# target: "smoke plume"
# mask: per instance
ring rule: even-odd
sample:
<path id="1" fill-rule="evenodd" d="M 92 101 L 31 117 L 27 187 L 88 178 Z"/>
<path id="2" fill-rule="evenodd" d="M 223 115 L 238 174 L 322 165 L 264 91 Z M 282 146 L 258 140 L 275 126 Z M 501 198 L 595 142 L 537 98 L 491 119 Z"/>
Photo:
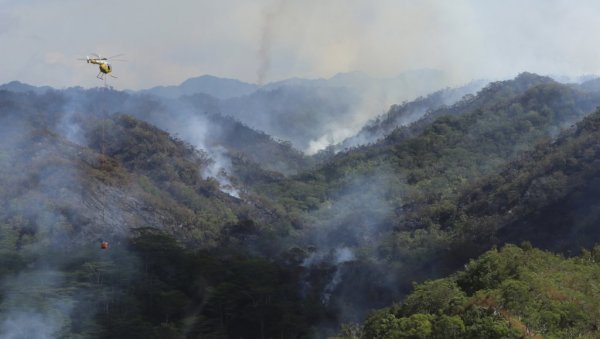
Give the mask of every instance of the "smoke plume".
<path id="1" fill-rule="evenodd" d="M 282 12 L 286 0 L 275 0 L 272 5 L 265 8 L 262 14 L 263 15 L 260 36 L 258 54 L 257 83 L 262 86 L 265 82 L 271 65 L 271 46 L 275 29 L 276 21 Z"/>

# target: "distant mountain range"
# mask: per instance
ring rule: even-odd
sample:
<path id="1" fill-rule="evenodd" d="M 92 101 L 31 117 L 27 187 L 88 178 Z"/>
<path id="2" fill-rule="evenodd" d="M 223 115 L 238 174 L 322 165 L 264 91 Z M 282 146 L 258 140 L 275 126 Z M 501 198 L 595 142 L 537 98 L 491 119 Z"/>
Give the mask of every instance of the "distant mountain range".
<path id="1" fill-rule="evenodd" d="M 335 151 L 374 142 L 390 133 L 396 128 L 416 120 L 429 111 L 453 104 L 467 94 L 474 94 L 488 82 L 481 80 L 474 81 L 457 88 L 451 87 L 451 80 L 443 72 L 435 70 L 413 70 L 388 78 L 376 78 L 361 72 L 339 73 L 330 78 L 312 79 L 292 78 L 261 85 L 207 75 L 191 78 L 176 86 L 160 86 L 144 90 L 127 92 L 133 94 L 151 95 L 166 100 L 184 99 L 194 110 L 213 115 L 228 116 L 255 130 L 263 132 L 277 140 L 289 141 L 294 148 L 309 154 L 314 154 L 331 146 Z M 36 87 L 14 81 L 0 86 L 0 88 L 18 92 L 33 91 L 40 94 L 46 91 L 51 87 Z M 587 76 L 575 80 L 586 80 L 581 89 L 593 91 L 599 87 L 597 78 Z M 564 81 L 571 78 L 559 77 Z"/>
<path id="2" fill-rule="evenodd" d="M 159 86 L 137 92 L 146 93 L 169 98 L 177 98 L 181 96 L 203 93 L 219 99 L 228 99 L 247 95 L 259 90 L 269 91 L 283 87 L 309 87 L 313 88 L 332 87 L 345 87 L 355 90 L 368 90 L 374 88 L 385 91 L 385 95 L 404 97 L 404 101 L 408 97 L 429 94 L 431 86 L 442 88 L 449 85 L 449 79 L 442 71 L 425 69 L 405 72 L 395 77 L 387 78 L 378 78 L 370 76 L 365 73 L 357 71 L 337 74 L 328 79 L 324 78 L 315 79 L 293 78 L 272 82 L 261 86 L 257 84 L 244 82 L 236 79 L 222 78 L 210 75 L 204 75 L 187 79 L 179 85 L 165 86 Z M 400 87 L 405 93 L 392 93 Z"/>
<path id="3" fill-rule="evenodd" d="M 294 78 L 274 82 L 261 86 L 236 80 L 207 75 L 191 78 L 176 86 L 160 86 L 144 90 L 127 92 L 133 94 L 153 95 L 162 99 L 173 100 L 184 97 L 192 97 L 186 101 L 193 103 L 193 109 L 210 114 L 229 116 L 256 130 L 261 131 L 277 139 L 288 141 L 296 148 L 311 155 L 328 146 L 339 143 L 355 134 L 370 120 L 388 111 L 392 105 L 412 100 L 452 85 L 451 80 L 443 72 L 435 70 L 416 70 L 403 73 L 395 77 L 385 78 L 376 78 L 360 72 L 339 73 L 328 79 L 310 79 Z M 0 88 L 18 92 L 33 91 L 40 94 L 46 91 L 51 87 L 37 87 L 15 82 L 0 86 Z"/>
<path id="4" fill-rule="evenodd" d="M 361 72 L 340 73 L 328 79 L 308 79 L 294 78 L 270 83 L 263 86 L 209 76 L 188 79 L 179 86 L 157 87 L 139 92 L 167 98 L 175 98 L 183 96 L 206 95 L 214 97 L 215 101 L 210 102 L 194 100 L 196 109 L 230 116 L 253 128 L 264 132 L 278 139 L 290 141 L 294 147 L 310 154 L 314 153 L 330 145 L 338 143 L 358 132 L 367 121 L 387 111 L 391 105 L 416 98 L 444 88 L 452 84 L 450 79 L 441 71 L 433 70 L 418 70 L 403 73 L 396 77 L 388 78 L 375 78 Z"/>
<path id="5" fill-rule="evenodd" d="M 31 92 L 37 93 L 39 94 L 45 92 L 53 88 L 49 86 L 34 86 L 17 81 L 13 81 L 8 83 L 0 85 L 0 90 L 6 90 L 14 92 L 22 93 Z"/>
<path id="6" fill-rule="evenodd" d="M 227 99 L 246 95 L 258 90 L 260 86 L 233 79 L 221 78 L 209 75 L 203 75 L 203 76 L 191 78 L 176 86 L 159 86 L 144 90 L 138 92 L 142 93 L 146 93 L 168 98 L 177 98 L 186 95 L 191 95 L 200 93 L 209 95 L 219 99 Z"/>

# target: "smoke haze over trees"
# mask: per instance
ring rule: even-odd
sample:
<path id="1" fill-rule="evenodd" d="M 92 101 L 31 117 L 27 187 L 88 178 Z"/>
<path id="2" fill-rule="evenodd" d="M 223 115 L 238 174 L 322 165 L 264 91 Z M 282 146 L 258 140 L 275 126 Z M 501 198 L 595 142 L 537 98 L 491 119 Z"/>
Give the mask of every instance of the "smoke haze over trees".
<path id="1" fill-rule="evenodd" d="M 143 2 L 31 1 L 4 0 L 0 9 L 0 237 L 0 338 L 324 338 L 600 338 L 600 86 L 597 32 L 600 3 L 585 0 L 573 4 L 565 0 L 529 1 L 288 0 Z M 112 72 L 101 81 L 95 78 L 101 56 L 91 64 L 86 54 L 109 57 Z"/>
<path id="2" fill-rule="evenodd" d="M 497 313 L 494 319 L 455 311 L 399 307 L 368 314 L 372 310 L 393 304 L 438 286 L 425 284 L 411 293 L 413 283 L 449 274 L 496 245 L 527 241 L 542 248 L 574 254 L 597 243 L 595 186 L 597 129 L 595 108 L 600 102 L 594 79 L 578 84 L 562 84 L 550 78 L 525 72 L 514 79 L 486 84 L 443 90 L 391 107 L 389 111 L 368 123 L 351 138 L 359 146 L 335 145 L 311 157 L 295 149 L 292 144 L 256 130 L 221 111 L 228 104 L 252 103 L 252 97 L 285 90 L 289 98 L 263 116 L 270 119 L 288 106 L 303 107 L 312 88 L 348 88 L 302 80 L 240 95 L 234 87 L 230 99 L 219 99 L 203 92 L 168 97 L 102 88 L 57 90 L 12 83 L 0 88 L 1 126 L 1 204 L 0 241 L 3 261 L 0 313 L 0 332 L 5 336 L 54 337 L 68 335 L 99 337 L 226 337 L 247 336 L 322 337 L 340 335 L 407 332 L 413 326 L 431 326 L 433 333 L 445 325 L 473 336 L 490 331 L 518 336 L 522 327 L 541 333 L 595 333 L 587 318 L 565 323 L 514 305 L 502 310 L 486 298 L 472 296 L 465 272 L 458 275 L 459 292 L 451 279 L 446 282 L 464 301 Z M 496 285 L 476 285 L 491 295 L 505 291 L 503 286 L 536 284 L 525 275 L 512 276 Z M 396 327 L 380 329 L 382 317 L 392 317 Z M 557 304 L 556 314 L 575 316 L 562 310 L 570 304 Z M 340 100 L 330 92 L 319 91 L 325 100 Z M 110 242 L 109 250 L 99 249 L 100 240 Z M 523 315 L 519 326 L 514 314 Z M 560 279 L 554 289 L 564 288 Z"/>

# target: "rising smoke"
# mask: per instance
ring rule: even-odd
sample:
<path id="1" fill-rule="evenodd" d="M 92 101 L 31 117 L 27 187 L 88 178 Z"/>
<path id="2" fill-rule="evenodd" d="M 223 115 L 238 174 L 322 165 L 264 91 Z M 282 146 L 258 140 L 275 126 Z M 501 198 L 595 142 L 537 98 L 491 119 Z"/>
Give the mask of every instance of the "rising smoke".
<path id="1" fill-rule="evenodd" d="M 43 269 L 31 269 L 26 272 L 22 272 L 15 276 L 4 279 L 2 289 L 4 297 L 0 306 L 0 337 L 9 339 L 32 338 L 50 339 L 66 335 L 70 329 L 70 316 L 76 301 L 74 297 L 67 295 L 62 295 L 58 290 L 63 286 L 64 279 L 63 272 Z"/>
<path id="2" fill-rule="evenodd" d="M 336 313 L 341 322 L 356 322 L 365 317 L 366 311 L 400 296 L 399 285 L 400 277 L 396 276 L 392 270 L 386 269 L 377 260 L 377 255 L 370 253 L 369 246 L 375 243 L 389 232 L 393 219 L 397 218 L 397 211 L 392 208 L 394 204 L 389 197 L 400 196 L 399 192 L 391 192 L 389 187 L 400 187 L 403 179 L 395 174 L 384 163 L 375 175 L 353 176 L 341 178 L 341 188 L 338 194 L 309 217 L 315 222 L 306 230 L 304 242 L 316 248 L 302 263 L 308 269 L 318 269 L 322 267 L 328 267 L 330 271 L 327 282 L 321 287 L 321 302 Z M 362 295 L 356 291 L 377 291 L 377 297 Z"/>
<path id="3" fill-rule="evenodd" d="M 258 57 L 257 80 L 258 85 L 262 86 L 267 78 L 268 72 L 271 65 L 271 52 L 273 35 L 276 29 L 275 24 L 282 12 L 286 0 L 275 0 L 271 6 L 267 6 L 263 11 L 263 17 L 260 36 L 259 47 L 257 57 Z"/>
<path id="4" fill-rule="evenodd" d="M 139 110 L 140 105 L 144 106 L 144 100 L 156 100 L 141 96 L 141 103 L 139 98 L 134 97 L 127 106 L 127 112 L 133 112 L 137 116 L 156 125 L 191 144 L 197 149 L 203 151 L 210 157 L 210 161 L 206 163 L 201 172 L 203 179 L 213 178 L 218 182 L 222 191 L 237 198 L 241 197 L 239 192 L 230 179 L 230 175 L 233 170 L 231 161 L 225 148 L 214 141 L 222 133 L 221 126 L 216 125 L 208 119 L 204 112 L 199 112 L 187 102 L 175 100 L 165 100 L 157 102 L 152 114 Z"/>

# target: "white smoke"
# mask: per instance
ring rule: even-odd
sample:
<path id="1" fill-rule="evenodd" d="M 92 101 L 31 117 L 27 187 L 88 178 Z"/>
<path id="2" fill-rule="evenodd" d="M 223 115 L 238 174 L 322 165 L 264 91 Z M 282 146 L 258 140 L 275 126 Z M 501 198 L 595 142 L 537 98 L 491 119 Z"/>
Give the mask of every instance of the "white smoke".
<path id="1" fill-rule="evenodd" d="M 335 290 L 342 280 L 343 276 L 341 269 L 339 267 L 341 264 L 355 260 L 355 256 L 351 248 L 345 247 L 334 249 L 333 258 L 333 262 L 336 266 L 336 271 L 333 277 L 329 283 L 325 287 L 322 294 L 321 300 L 324 304 L 328 304 L 332 294 Z"/>
<path id="2" fill-rule="evenodd" d="M 213 161 L 206 167 L 202 173 L 203 179 L 214 178 L 219 184 L 221 191 L 240 199 L 240 194 L 239 189 L 235 188 L 228 175 L 232 170 L 232 166 L 230 158 L 227 156 L 225 148 L 217 146 L 208 149 L 207 151 L 210 157 Z"/>
<path id="3" fill-rule="evenodd" d="M 45 314 L 22 312 L 15 312 L 10 314 L 0 325 L 0 337 L 7 339 L 35 338 L 44 339 L 49 339 L 58 337 L 60 333 L 56 322 Z"/>
<path id="4" fill-rule="evenodd" d="M 336 248 L 329 251 L 318 251 L 305 258 L 301 265 L 306 268 L 307 268 L 324 263 L 327 263 L 335 266 L 335 273 L 331 279 L 324 288 L 321 294 L 321 302 L 324 304 L 328 304 L 332 294 L 342 280 L 343 276 L 340 266 L 345 263 L 355 260 L 355 256 L 353 250 L 348 247 L 344 246 L 342 247 Z"/>
<path id="5" fill-rule="evenodd" d="M 210 128 L 213 134 L 218 127 L 213 125 L 203 116 L 187 110 L 183 107 L 178 107 L 179 112 L 176 113 L 182 120 L 173 119 L 167 129 L 168 130 L 177 131 L 177 134 L 196 148 L 204 151 L 208 154 L 212 161 L 207 163 L 201 174 L 203 179 L 213 178 L 218 182 L 221 190 L 226 193 L 237 198 L 240 198 L 240 193 L 231 181 L 229 175 L 232 171 L 232 164 L 230 159 L 227 154 L 227 150 L 224 147 L 212 144 L 208 138 Z"/>
<path id="6" fill-rule="evenodd" d="M 51 270 L 38 270 L 34 269 L 5 280 L 2 285 L 3 299 L 0 305 L 0 337 L 10 339 L 33 338 L 58 338 L 69 332 L 70 326 L 70 314 L 76 301 L 72 296 L 66 295 L 61 289 L 64 280 L 62 272 Z"/>

